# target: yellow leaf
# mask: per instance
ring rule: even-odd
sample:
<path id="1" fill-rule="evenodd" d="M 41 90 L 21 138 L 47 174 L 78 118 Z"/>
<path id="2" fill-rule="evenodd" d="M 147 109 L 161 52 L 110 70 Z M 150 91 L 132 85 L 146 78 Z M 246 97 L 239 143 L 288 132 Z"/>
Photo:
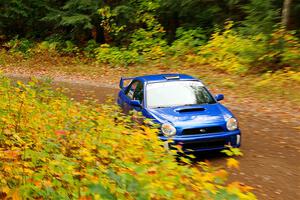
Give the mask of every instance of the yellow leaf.
<path id="1" fill-rule="evenodd" d="M 217 177 L 218 177 L 224 180 L 227 179 L 228 175 L 228 172 L 226 170 L 222 169 L 217 171 L 214 173 Z"/>
<path id="2" fill-rule="evenodd" d="M 0 188 L 0 191 L 3 193 L 7 194 L 11 191 L 10 190 L 8 186 L 3 186 L 5 187 Z"/>
<path id="3" fill-rule="evenodd" d="M 246 185 L 237 181 L 230 183 L 228 186 L 229 191 L 234 191 L 232 190 L 237 189 L 245 193 L 249 192 L 254 189 L 253 187 L 249 186 Z"/>
<path id="4" fill-rule="evenodd" d="M 12 197 L 11 195 L 12 200 L 22 200 L 22 198 L 19 194 L 19 191 L 17 190 L 15 190 L 12 195 Z"/>
<path id="5" fill-rule="evenodd" d="M 245 185 L 246 186 L 243 186 L 241 190 L 246 193 L 247 192 L 249 192 L 254 189 L 253 187 Z"/>
<path id="6" fill-rule="evenodd" d="M 236 159 L 232 158 L 228 158 L 227 161 L 227 167 L 230 168 L 234 168 L 239 169 L 239 163 Z"/>

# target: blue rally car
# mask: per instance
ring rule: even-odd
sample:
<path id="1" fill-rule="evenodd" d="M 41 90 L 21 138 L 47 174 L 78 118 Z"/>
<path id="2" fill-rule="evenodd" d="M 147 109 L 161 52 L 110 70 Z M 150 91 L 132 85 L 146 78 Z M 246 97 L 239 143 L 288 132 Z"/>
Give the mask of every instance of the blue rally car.
<path id="1" fill-rule="evenodd" d="M 219 150 L 224 149 L 226 145 L 230 145 L 234 147 L 240 147 L 241 133 L 239 129 L 237 120 L 231 112 L 224 106 L 217 101 L 224 100 L 224 95 L 218 94 L 214 98 L 201 81 L 191 76 L 182 74 L 160 74 L 158 75 L 149 75 L 131 78 L 121 78 L 120 83 L 120 91 L 118 97 L 118 103 L 125 111 L 134 110 L 141 112 L 147 118 L 152 119 L 154 123 L 160 124 L 161 130 L 158 137 L 165 142 L 171 137 L 173 144 L 178 144 L 182 146 L 183 151 L 188 152 L 192 152 L 212 150 Z M 131 82 L 125 87 L 124 85 L 125 79 Z"/>

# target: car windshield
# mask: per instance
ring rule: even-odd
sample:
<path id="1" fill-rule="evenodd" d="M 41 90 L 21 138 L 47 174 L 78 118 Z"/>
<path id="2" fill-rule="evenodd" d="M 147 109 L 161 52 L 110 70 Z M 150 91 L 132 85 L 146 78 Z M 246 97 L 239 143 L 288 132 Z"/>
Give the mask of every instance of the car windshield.
<path id="1" fill-rule="evenodd" d="M 147 85 L 147 91 L 146 95 L 147 101 L 147 106 L 150 108 L 168 107 L 181 106 L 189 105 L 208 104 L 217 103 L 208 91 L 201 82 L 197 81 L 169 81 L 167 82 L 151 83 Z"/>

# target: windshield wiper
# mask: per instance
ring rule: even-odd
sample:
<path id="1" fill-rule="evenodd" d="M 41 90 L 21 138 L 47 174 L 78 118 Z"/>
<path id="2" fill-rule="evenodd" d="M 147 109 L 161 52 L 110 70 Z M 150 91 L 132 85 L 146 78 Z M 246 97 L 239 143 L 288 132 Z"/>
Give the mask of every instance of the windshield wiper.
<path id="1" fill-rule="evenodd" d="M 198 106 L 202 105 L 213 104 L 217 102 L 204 102 L 206 103 L 192 104 L 185 104 L 180 106 L 197 106 L 198 104 Z"/>
<path id="2" fill-rule="evenodd" d="M 168 106 L 159 106 L 155 107 L 151 107 L 154 109 L 165 108 L 170 107 Z"/>
<path id="3" fill-rule="evenodd" d="M 182 105 L 179 106 L 189 106 L 200 105 L 198 104 L 184 104 Z"/>

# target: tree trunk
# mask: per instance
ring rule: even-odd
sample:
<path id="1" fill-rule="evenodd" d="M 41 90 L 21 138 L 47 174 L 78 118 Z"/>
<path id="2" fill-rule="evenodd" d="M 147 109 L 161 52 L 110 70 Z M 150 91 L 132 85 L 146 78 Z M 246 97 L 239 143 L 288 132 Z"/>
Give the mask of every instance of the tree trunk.
<path id="1" fill-rule="evenodd" d="M 284 25 L 287 29 L 289 25 L 290 14 L 290 12 L 292 1 L 293 0 L 284 0 L 283 4 L 282 15 L 282 20 L 281 20 L 283 27 Z"/>

